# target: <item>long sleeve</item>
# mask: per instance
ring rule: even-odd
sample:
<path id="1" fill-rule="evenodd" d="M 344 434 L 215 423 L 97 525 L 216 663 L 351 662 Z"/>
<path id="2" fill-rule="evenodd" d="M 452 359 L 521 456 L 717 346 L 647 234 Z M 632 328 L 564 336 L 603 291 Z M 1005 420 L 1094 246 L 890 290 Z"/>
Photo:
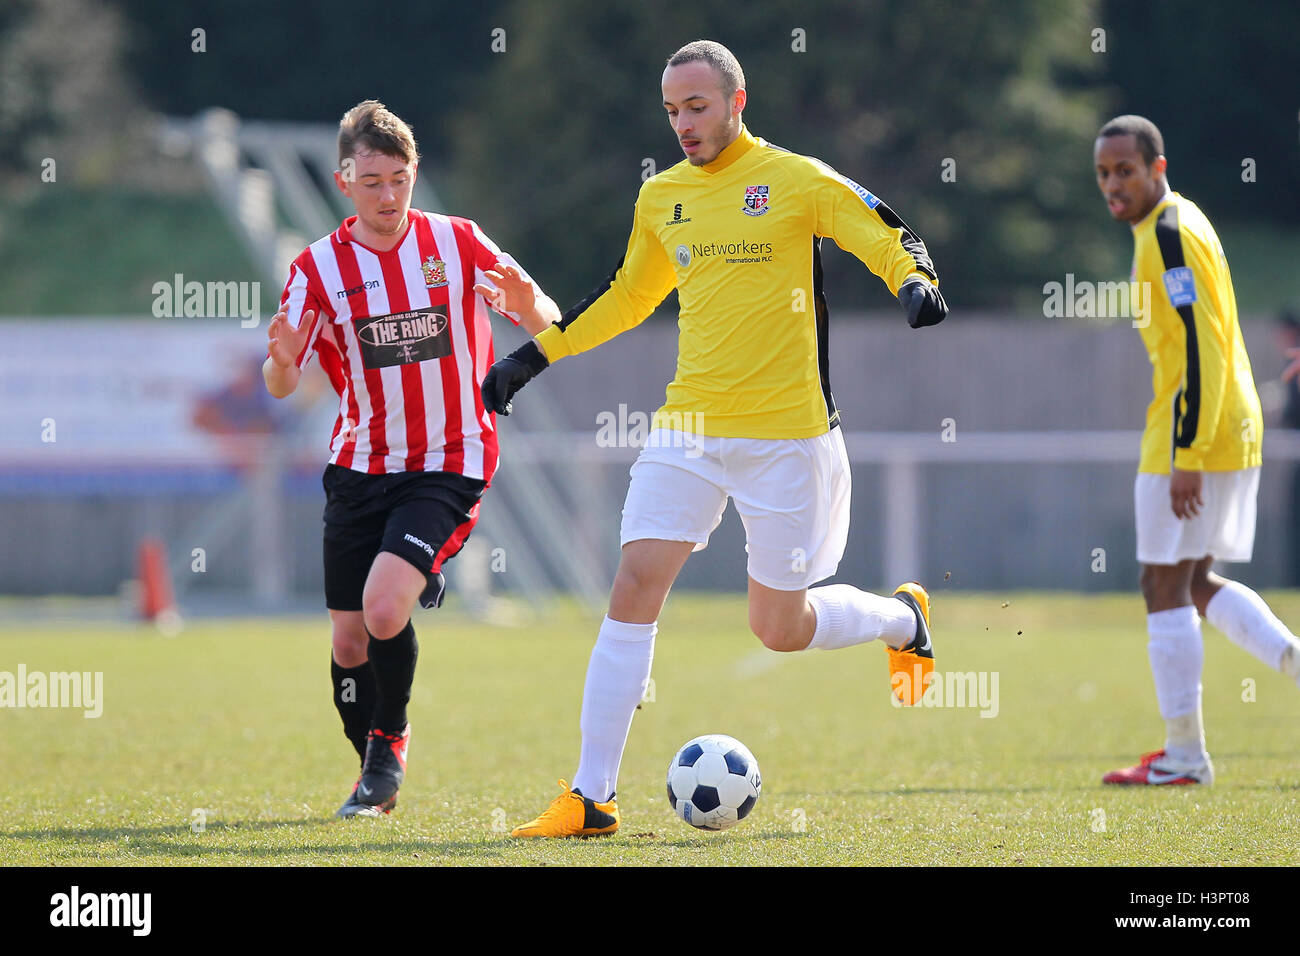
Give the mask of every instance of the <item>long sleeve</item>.
<path id="1" fill-rule="evenodd" d="M 645 227 L 639 200 L 626 253 L 613 273 L 587 297 L 565 313 L 560 324 L 544 330 L 536 337 L 550 361 L 592 349 L 640 323 L 649 316 L 675 286 L 676 278 L 672 264 L 654 234 Z"/>
<path id="2" fill-rule="evenodd" d="M 859 184 L 818 161 L 811 161 L 812 173 L 811 195 L 814 205 L 816 234 L 830 237 L 842 248 L 855 256 L 883 281 L 895 295 L 909 276 L 920 275 L 938 285 L 937 274 L 925 244 L 890 207 Z"/>
<path id="3" fill-rule="evenodd" d="M 1164 296 L 1181 321 L 1184 333 L 1184 381 L 1175 408 L 1173 466 L 1181 470 L 1203 471 L 1206 457 L 1214 445 L 1229 380 L 1229 348 L 1225 319 L 1215 308 L 1214 297 L 1208 295 L 1203 281 L 1209 276 L 1207 253 L 1194 242 L 1185 245 L 1175 206 L 1171 206 L 1160 215 L 1155 224 L 1155 232 L 1162 263 L 1161 287 L 1153 293 Z"/>
<path id="4" fill-rule="evenodd" d="M 333 311 L 324 306 L 318 279 L 314 274 L 314 264 L 311 260 L 311 249 L 304 251 L 290 267 L 290 273 L 281 296 L 281 307 L 287 312 L 286 319 L 295 330 L 299 327 L 306 312 L 311 310 L 315 314 L 308 338 L 296 359 L 298 369 L 304 369 L 311 357 L 322 326 L 333 316 Z"/>

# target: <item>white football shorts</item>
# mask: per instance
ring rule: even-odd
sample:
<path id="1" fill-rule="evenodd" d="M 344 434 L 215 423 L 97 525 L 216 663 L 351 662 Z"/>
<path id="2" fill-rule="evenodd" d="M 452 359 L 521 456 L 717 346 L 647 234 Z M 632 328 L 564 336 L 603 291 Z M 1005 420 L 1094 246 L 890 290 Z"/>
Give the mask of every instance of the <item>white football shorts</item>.
<path id="1" fill-rule="evenodd" d="M 1170 497 L 1170 475 L 1138 473 L 1135 484 L 1135 507 L 1138 561 L 1144 564 L 1171 565 L 1187 560 L 1210 556 L 1219 561 L 1248 562 L 1252 555 L 1256 521 L 1256 502 L 1260 470 L 1256 467 L 1241 470 L 1203 473 L 1202 494 L 1204 505 L 1197 516 L 1181 520 L 1173 514 Z"/>
<path id="2" fill-rule="evenodd" d="M 621 544 L 644 539 L 696 542 L 695 550 L 702 550 L 722 518 L 729 497 L 734 501 L 746 532 L 749 575 L 760 584 L 779 590 L 797 591 L 834 574 L 843 555 L 848 533 L 851 484 L 850 468 L 841 431 L 836 428 L 823 435 L 805 439 L 758 439 L 703 436 L 665 429 L 653 429 L 632 469 L 622 517 Z"/>

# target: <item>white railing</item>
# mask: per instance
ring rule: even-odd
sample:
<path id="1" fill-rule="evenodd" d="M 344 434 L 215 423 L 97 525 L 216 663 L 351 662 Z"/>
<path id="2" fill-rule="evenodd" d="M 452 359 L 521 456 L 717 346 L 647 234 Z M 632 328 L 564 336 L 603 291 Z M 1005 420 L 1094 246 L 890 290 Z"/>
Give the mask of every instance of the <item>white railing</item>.
<path id="1" fill-rule="evenodd" d="M 849 459 L 852 465 L 878 465 L 883 467 L 882 549 L 886 580 L 903 580 L 923 565 L 922 540 L 923 487 L 922 466 L 981 464 L 1131 464 L 1136 472 L 1141 436 L 1139 431 L 957 432 L 952 441 L 944 441 L 939 429 L 933 432 L 846 432 L 844 436 Z M 640 449 L 634 446 L 599 447 L 594 430 L 510 435 L 508 452 L 511 463 L 561 464 L 574 463 L 632 464 Z M 1300 461 L 1300 432 L 1266 428 L 1264 461 Z"/>

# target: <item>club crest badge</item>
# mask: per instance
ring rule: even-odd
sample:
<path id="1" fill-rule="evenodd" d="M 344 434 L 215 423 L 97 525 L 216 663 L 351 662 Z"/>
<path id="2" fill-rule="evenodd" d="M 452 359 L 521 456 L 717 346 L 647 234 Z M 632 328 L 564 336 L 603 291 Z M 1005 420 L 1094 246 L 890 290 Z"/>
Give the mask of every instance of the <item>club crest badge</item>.
<path id="1" fill-rule="evenodd" d="M 447 286 L 448 282 L 445 272 L 445 262 L 430 255 L 421 266 L 425 283 L 427 288 L 439 288 Z"/>
<path id="2" fill-rule="evenodd" d="M 769 211 L 770 189 L 769 185 L 754 185 L 745 187 L 745 204 L 741 211 L 750 216 L 760 216 Z"/>

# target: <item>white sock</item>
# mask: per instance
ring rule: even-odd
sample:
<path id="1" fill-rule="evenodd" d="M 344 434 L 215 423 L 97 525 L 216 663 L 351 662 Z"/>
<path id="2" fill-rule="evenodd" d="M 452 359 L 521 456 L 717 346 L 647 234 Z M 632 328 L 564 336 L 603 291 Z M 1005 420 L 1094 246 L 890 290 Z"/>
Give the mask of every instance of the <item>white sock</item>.
<path id="1" fill-rule="evenodd" d="M 817 624 L 808 649 L 839 649 L 879 638 L 894 649 L 904 646 L 916 636 L 916 618 L 911 608 L 896 598 L 876 595 L 842 583 L 810 589 L 807 595 L 816 615 Z"/>
<path id="2" fill-rule="evenodd" d="M 605 616 L 590 658 L 586 678 L 581 715 L 582 740 L 579 765 L 571 786 L 597 802 L 606 802 L 615 791 L 620 762 L 636 707 L 643 697 L 650 675 L 657 624 L 634 624 L 615 621 Z"/>
<path id="3" fill-rule="evenodd" d="M 1272 668 L 1285 672 L 1284 657 L 1288 649 L 1298 644 L 1296 636 L 1281 622 L 1257 593 L 1238 582 L 1229 581 L 1211 598 L 1206 607 L 1206 619 L 1236 644 Z M 1297 660 L 1297 655 L 1293 652 L 1290 659 Z"/>
<path id="4" fill-rule="evenodd" d="M 1203 651 L 1199 617 L 1194 606 L 1182 607 L 1148 614 L 1149 654 L 1160 712 L 1167 725 L 1166 753 L 1171 763 L 1191 767 L 1199 766 L 1207 760 L 1201 711 Z"/>

